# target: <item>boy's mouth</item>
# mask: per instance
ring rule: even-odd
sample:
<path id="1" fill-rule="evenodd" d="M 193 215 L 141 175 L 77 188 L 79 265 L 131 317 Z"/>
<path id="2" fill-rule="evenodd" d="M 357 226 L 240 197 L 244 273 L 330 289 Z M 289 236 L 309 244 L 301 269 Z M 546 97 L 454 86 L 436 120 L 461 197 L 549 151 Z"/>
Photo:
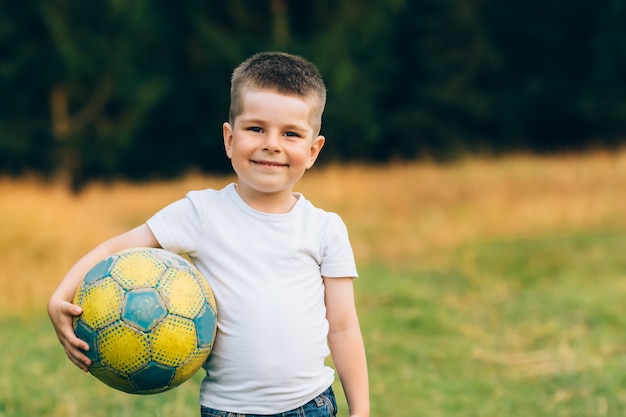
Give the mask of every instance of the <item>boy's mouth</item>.
<path id="1" fill-rule="evenodd" d="M 286 167 L 289 165 L 276 162 L 259 160 L 251 160 L 252 163 L 256 165 L 271 167 Z"/>

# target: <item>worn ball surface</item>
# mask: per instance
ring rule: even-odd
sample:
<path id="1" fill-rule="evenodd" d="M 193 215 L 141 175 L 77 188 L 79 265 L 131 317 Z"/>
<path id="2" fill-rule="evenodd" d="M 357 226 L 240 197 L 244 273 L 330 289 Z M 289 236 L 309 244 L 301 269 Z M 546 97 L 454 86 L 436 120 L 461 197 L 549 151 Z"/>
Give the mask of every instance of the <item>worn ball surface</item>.
<path id="1" fill-rule="evenodd" d="M 73 303 L 82 306 L 83 314 L 74 319 L 74 329 L 77 336 L 89 344 L 90 349 L 85 352 L 92 362 L 88 371 L 102 382 L 118 390 L 134 394 L 151 394 L 166 391 L 179 385 L 190 378 L 204 363 L 212 350 L 216 329 L 216 303 L 210 287 L 197 268 L 183 257 L 161 249 L 138 248 L 120 252 L 107 258 L 92 268 L 84 278 L 77 291 Z"/>

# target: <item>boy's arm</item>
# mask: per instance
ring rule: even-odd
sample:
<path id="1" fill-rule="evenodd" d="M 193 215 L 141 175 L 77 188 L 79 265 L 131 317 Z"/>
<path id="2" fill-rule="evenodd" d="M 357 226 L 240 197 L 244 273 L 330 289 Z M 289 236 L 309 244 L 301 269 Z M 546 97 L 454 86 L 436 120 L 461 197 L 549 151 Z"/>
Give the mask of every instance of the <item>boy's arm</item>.
<path id="1" fill-rule="evenodd" d="M 83 313 L 80 307 L 71 303 L 77 288 L 83 278 L 90 269 L 103 259 L 121 250 L 137 247 L 159 247 L 159 243 L 148 226 L 144 224 L 138 227 L 104 242 L 99 245 L 78 261 L 67 273 L 60 283 L 48 302 L 48 313 L 60 341 L 63 346 L 68 357 L 74 364 L 86 372 L 91 362 L 82 351 L 88 349 L 87 343 L 76 337 L 72 325 L 72 318 Z"/>
<path id="2" fill-rule="evenodd" d="M 368 417 L 370 412 L 368 375 L 365 350 L 355 305 L 352 278 L 328 278 L 324 277 L 325 289 L 325 300 L 329 325 L 329 332 L 328 339 L 332 357 L 344 390 L 349 409 L 350 416 Z"/>

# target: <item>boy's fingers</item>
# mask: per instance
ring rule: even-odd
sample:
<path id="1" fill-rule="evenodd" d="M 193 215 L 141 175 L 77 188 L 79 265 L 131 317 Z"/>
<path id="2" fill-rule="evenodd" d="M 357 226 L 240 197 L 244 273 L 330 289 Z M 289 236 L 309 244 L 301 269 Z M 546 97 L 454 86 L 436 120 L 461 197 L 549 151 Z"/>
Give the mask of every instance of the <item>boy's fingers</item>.
<path id="1" fill-rule="evenodd" d="M 78 316 L 82 314 L 82 308 L 79 306 L 66 301 L 64 301 L 61 306 L 61 311 L 65 314 L 67 314 L 73 316 Z"/>
<path id="2" fill-rule="evenodd" d="M 73 331 L 69 333 L 66 339 L 69 345 L 76 349 L 78 349 L 81 351 L 89 351 L 90 347 L 87 342 L 79 338 L 75 335 Z"/>
<path id="3" fill-rule="evenodd" d="M 77 337 L 71 324 L 71 323 L 62 329 L 59 334 L 59 339 L 66 350 L 74 349 L 80 351 L 89 351 L 90 347 L 87 342 Z"/>
<path id="4" fill-rule="evenodd" d="M 74 331 L 72 323 L 74 317 L 81 315 L 83 311 L 81 307 L 66 301 L 60 301 L 55 307 L 50 309 L 49 312 L 51 318 L 59 339 L 70 361 L 86 373 L 92 361 L 83 353 L 90 349 L 88 343 L 77 337 Z"/>
<path id="5" fill-rule="evenodd" d="M 91 360 L 83 353 L 90 348 L 89 347 L 88 344 L 80 339 L 73 337 L 72 341 L 68 340 L 64 347 L 67 355 L 70 360 L 80 368 L 86 372 L 91 364 Z"/>
<path id="6" fill-rule="evenodd" d="M 67 355 L 70 360 L 78 367 L 82 370 L 86 372 L 88 372 L 89 368 L 88 367 L 91 363 L 91 362 L 86 356 L 81 354 L 80 351 L 75 351 L 74 350 L 75 354 L 70 354 L 70 352 L 67 352 Z"/>
<path id="7" fill-rule="evenodd" d="M 72 319 L 68 316 L 78 316 L 82 314 L 82 309 L 80 306 L 67 302 L 62 302 L 61 309 L 62 313 L 66 316 L 68 321 L 69 327 L 66 327 L 63 336 L 67 343 L 74 347 L 85 351 L 89 351 L 89 345 L 84 341 L 78 338 L 74 332 L 72 324 Z"/>

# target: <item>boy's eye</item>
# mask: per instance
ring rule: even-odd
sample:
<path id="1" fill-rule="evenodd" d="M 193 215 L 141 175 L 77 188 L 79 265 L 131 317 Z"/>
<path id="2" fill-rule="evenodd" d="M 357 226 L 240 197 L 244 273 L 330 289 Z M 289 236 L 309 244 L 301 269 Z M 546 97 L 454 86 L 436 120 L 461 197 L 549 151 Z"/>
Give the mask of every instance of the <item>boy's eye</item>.
<path id="1" fill-rule="evenodd" d="M 300 135 L 298 133 L 294 132 L 287 132 L 286 131 L 285 136 L 290 137 L 300 137 Z"/>
<path id="2" fill-rule="evenodd" d="M 259 127 L 254 127 L 254 126 L 252 127 L 248 127 L 247 130 L 250 131 L 259 133 L 263 131 L 263 129 Z"/>

